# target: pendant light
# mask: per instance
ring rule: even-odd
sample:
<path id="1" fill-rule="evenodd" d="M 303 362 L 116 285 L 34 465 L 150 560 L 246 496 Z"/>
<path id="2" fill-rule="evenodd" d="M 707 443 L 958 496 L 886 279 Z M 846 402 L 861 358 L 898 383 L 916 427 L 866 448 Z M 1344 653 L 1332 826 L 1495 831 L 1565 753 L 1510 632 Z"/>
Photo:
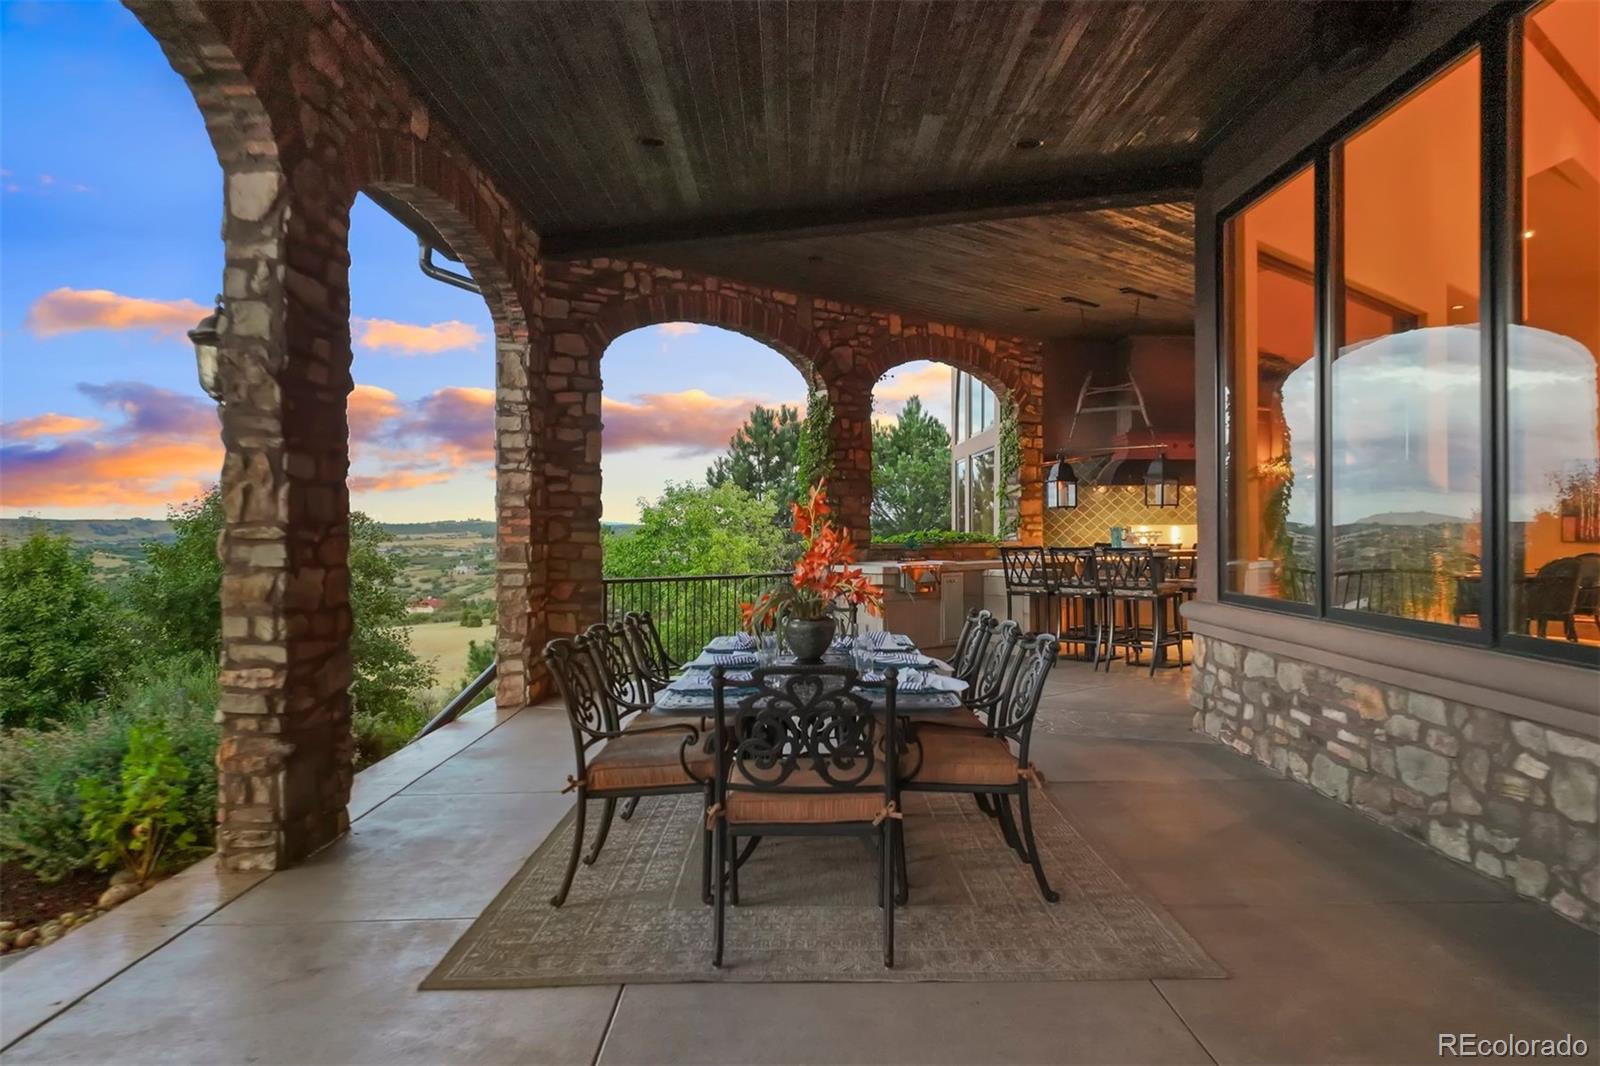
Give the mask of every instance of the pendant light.
<path id="1" fill-rule="evenodd" d="M 1068 509 L 1078 507 L 1078 478 L 1070 463 L 1064 458 L 1058 458 L 1047 470 L 1045 482 L 1046 507 L 1056 509 Z"/>
<path id="2" fill-rule="evenodd" d="M 1176 474 L 1167 471 L 1164 452 L 1152 460 L 1146 470 L 1144 481 L 1144 502 L 1147 507 L 1178 507 L 1180 487 Z"/>

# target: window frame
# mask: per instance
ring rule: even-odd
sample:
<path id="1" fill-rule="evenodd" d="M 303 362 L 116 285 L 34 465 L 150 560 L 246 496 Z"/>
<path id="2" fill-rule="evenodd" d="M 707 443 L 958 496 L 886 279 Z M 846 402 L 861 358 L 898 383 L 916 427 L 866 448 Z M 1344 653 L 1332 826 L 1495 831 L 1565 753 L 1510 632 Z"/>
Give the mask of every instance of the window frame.
<path id="1" fill-rule="evenodd" d="M 1510 430 L 1506 409 L 1508 326 L 1514 320 L 1521 209 L 1521 56 L 1523 20 L 1538 4 L 1528 2 L 1502 6 L 1464 30 L 1218 211 L 1214 218 L 1212 313 L 1215 317 L 1215 445 L 1218 520 L 1213 548 L 1219 602 L 1453 644 L 1494 649 L 1532 658 L 1600 668 L 1600 648 L 1506 631 L 1511 590 L 1504 578 L 1505 560 L 1511 558 L 1508 504 Z M 1477 628 L 1330 607 L 1329 593 L 1333 573 L 1331 448 L 1332 358 L 1340 332 L 1342 145 L 1353 135 L 1475 50 L 1479 56 L 1480 202 L 1480 432 L 1482 496 L 1481 611 Z M 1231 591 L 1227 586 L 1232 502 L 1227 397 L 1230 390 L 1229 227 L 1236 217 L 1307 166 L 1313 169 L 1316 402 L 1317 512 L 1318 569 L 1313 603 L 1305 604 Z"/>

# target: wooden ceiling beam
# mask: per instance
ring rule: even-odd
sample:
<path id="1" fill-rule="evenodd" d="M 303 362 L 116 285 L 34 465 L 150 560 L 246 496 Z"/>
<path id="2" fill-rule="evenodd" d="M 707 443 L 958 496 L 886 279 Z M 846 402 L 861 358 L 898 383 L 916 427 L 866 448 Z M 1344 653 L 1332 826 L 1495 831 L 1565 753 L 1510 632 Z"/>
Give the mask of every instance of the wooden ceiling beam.
<path id="1" fill-rule="evenodd" d="M 544 256 L 567 259 L 624 254 L 646 254 L 652 249 L 708 241 L 757 241 L 835 236 L 1042 215 L 1071 213 L 1192 200 L 1200 182 L 1200 167 L 1194 163 L 1140 168 L 1024 184 L 893 196 L 849 206 L 792 208 L 545 234 L 540 243 Z"/>

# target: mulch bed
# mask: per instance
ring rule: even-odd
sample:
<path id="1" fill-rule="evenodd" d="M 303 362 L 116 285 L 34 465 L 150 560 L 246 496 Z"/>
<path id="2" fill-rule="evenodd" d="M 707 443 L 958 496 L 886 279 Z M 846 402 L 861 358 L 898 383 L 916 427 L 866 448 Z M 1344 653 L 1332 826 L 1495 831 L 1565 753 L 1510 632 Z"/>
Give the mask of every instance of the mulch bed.
<path id="1" fill-rule="evenodd" d="M 30 872 L 13 864 L 7 864 L 0 872 L 0 920 L 16 921 L 19 928 L 26 928 L 58 917 L 67 911 L 81 911 L 94 905 L 107 886 L 110 874 L 103 872 L 88 872 L 69 875 L 56 883 L 44 883 Z"/>

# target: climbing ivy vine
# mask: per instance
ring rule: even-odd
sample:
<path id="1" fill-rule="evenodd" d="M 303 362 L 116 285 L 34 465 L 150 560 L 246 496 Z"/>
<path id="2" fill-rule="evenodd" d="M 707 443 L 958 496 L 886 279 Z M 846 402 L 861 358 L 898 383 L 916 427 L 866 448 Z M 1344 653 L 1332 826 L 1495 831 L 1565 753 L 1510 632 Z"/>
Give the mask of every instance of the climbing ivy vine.
<path id="1" fill-rule="evenodd" d="M 1012 538 L 1017 534 L 1018 522 L 1017 498 L 1020 494 L 1019 472 L 1020 468 L 1020 440 L 1015 403 L 1008 394 L 999 397 L 998 428 L 998 465 L 995 490 L 1000 519 L 1000 534 L 1003 540 Z"/>
<path id="2" fill-rule="evenodd" d="M 801 425 L 796 455 L 796 498 L 804 499 L 809 488 L 831 472 L 831 427 L 833 419 L 831 404 L 825 388 L 813 384 L 808 390 L 806 414 Z"/>

